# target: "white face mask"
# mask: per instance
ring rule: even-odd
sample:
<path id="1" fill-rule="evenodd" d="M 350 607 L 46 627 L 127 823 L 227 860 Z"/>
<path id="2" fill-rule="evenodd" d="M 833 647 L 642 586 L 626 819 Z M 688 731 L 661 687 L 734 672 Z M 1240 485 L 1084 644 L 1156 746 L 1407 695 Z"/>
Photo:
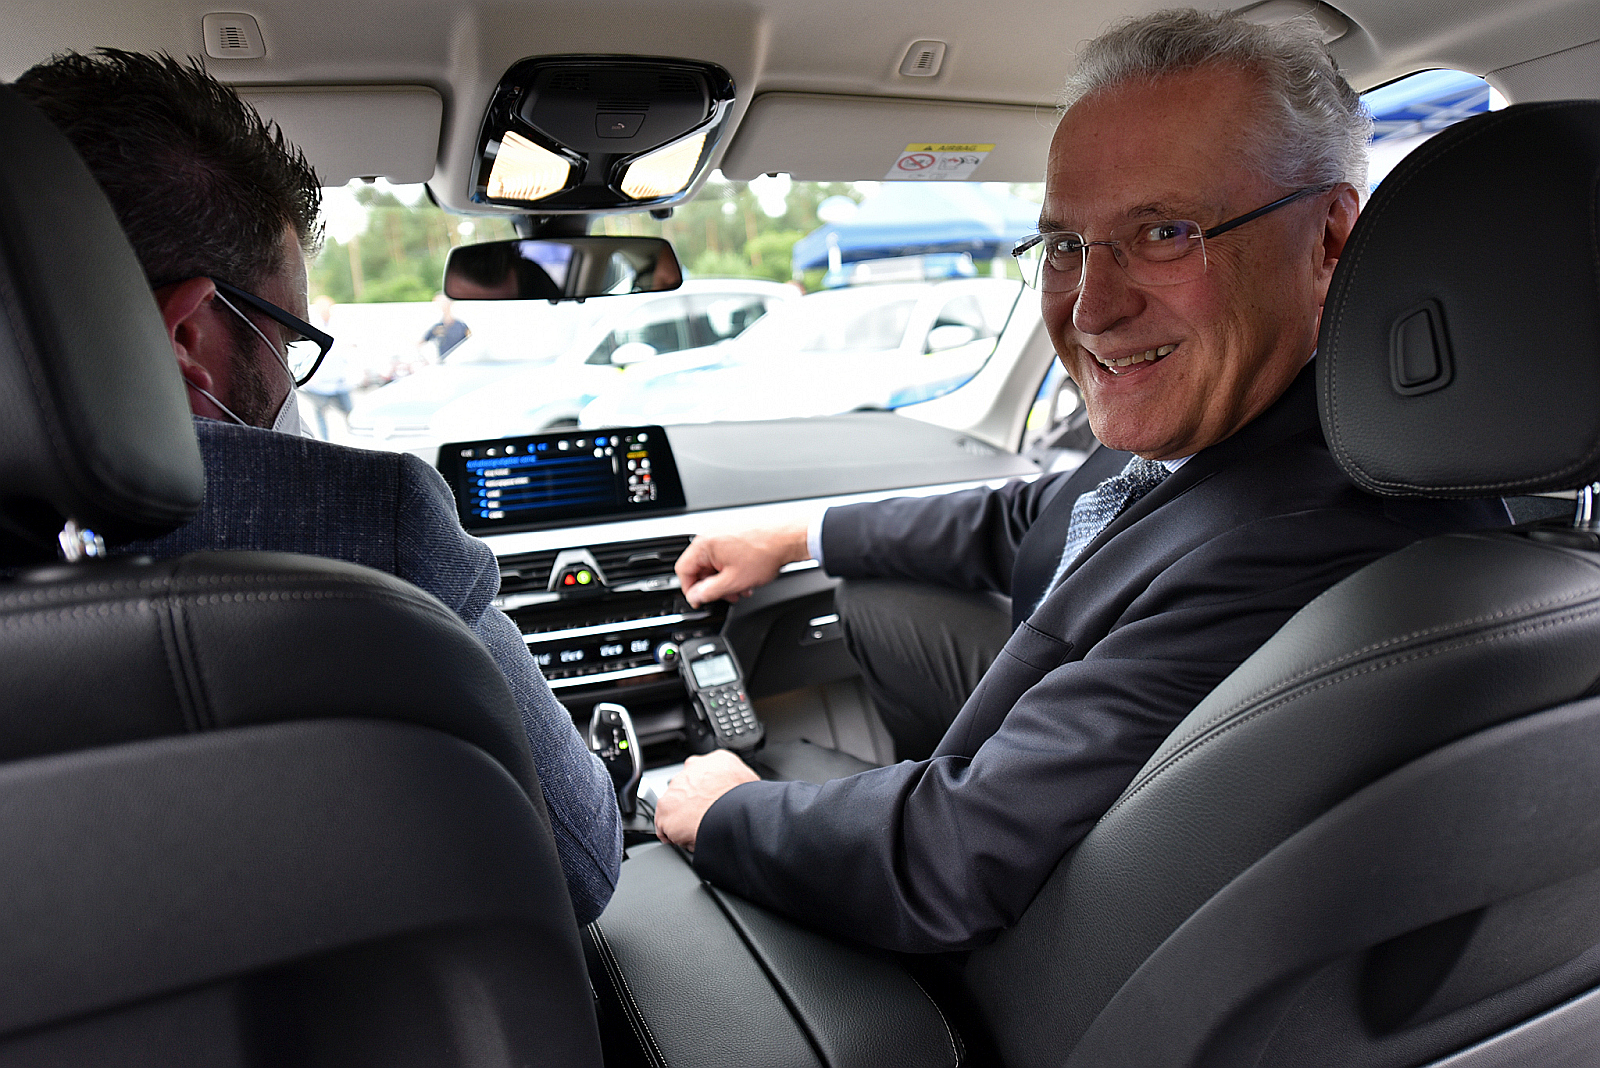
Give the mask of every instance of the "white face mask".
<path id="1" fill-rule="evenodd" d="M 300 417 L 297 392 L 291 389 L 280 408 L 270 429 L 276 432 L 299 436 L 310 437 Z M 207 390 L 185 379 L 185 384 L 207 398 L 233 422 L 241 426 L 251 426 Z"/>
<path id="2" fill-rule="evenodd" d="M 297 391 L 291 387 L 271 427 L 272 431 L 298 436 L 308 436 L 300 416 Z"/>
<path id="3" fill-rule="evenodd" d="M 275 417 L 270 429 L 276 432 L 297 436 L 309 436 L 301 420 L 298 405 L 297 391 L 293 385 L 294 375 L 282 355 L 266 335 L 225 296 L 219 291 L 215 297 L 244 321 L 276 358 L 291 383 L 289 390 Z M 191 383 L 190 385 L 209 399 L 236 423 L 240 425 L 249 425 L 207 391 Z"/>

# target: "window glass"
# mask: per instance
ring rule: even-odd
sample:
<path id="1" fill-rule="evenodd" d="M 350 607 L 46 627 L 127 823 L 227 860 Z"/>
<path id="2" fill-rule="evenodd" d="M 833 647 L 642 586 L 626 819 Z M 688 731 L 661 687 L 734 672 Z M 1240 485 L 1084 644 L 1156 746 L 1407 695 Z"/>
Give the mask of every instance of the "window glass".
<path id="1" fill-rule="evenodd" d="M 1365 93 L 1362 99 L 1374 118 L 1374 131 L 1369 150 L 1369 186 L 1374 189 L 1407 154 L 1442 130 L 1472 115 L 1504 107 L 1505 100 L 1482 78 L 1456 70 L 1436 69 L 1414 73 Z"/>
<path id="2" fill-rule="evenodd" d="M 667 237 L 684 267 L 685 286 L 670 300 L 644 295 L 607 296 L 580 303 L 457 301 L 448 312 L 471 332 L 441 360 L 436 347 L 418 344 L 446 314 L 433 299 L 445 256 L 455 244 L 515 236 L 505 218 L 446 216 L 417 188 L 357 184 L 327 193 L 328 241 L 310 273 L 313 297 L 322 297 L 342 373 L 314 379 L 304 396 L 323 418 L 307 419 L 329 437 L 369 447 L 411 449 L 424 456 L 445 440 L 539 432 L 555 412 L 588 425 L 806 416 L 922 403 L 959 388 L 983 367 L 1019 299 L 1038 299 L 1021 287 L 1008 250 L 1035 226 L 1043 186 L 949 182 L 810 183 L 769 176 L 744 184 L 713 175 L 697 198 L 661 221 L 644 214 L 601 216 L 590 225 L 595 234 Z M 350 405 L 348 419 L 340 411 L 341 392 Z"/>

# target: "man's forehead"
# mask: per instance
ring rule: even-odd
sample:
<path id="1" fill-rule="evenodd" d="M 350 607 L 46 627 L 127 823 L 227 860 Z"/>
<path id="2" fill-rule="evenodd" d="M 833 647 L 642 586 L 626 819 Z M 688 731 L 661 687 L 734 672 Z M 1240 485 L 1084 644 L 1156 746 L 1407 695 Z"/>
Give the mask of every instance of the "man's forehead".
<path id="1" fill-rule="evenodd" d="M 1047 165 L 1043 222 L 1108 224 L 1125 219 L 1195 217 L 1230 202 L 1259 179 L 1246 164 L 1242 147 L 1261 118 L 1262 85 L 1250 71 L 1210 66 L 1107 87 L 1074 104 L 1063 117 L 1053 139 Z"/>
<path id="2" fill-rule="evenodd" d="M 1054 205 L 1048 197 L 1039 218 L 1040 232 L 1067 230 L 1076 231 L 1086 227 L 1114 225 L 1119 223 L 1146 220 L 1181 219 L 1198 221 L 1215 210 L 1211 199 L 1195 190 L 1121 203 L 1109 201 L 1074 203 L 1068 198 L 1056 198 Z"/>

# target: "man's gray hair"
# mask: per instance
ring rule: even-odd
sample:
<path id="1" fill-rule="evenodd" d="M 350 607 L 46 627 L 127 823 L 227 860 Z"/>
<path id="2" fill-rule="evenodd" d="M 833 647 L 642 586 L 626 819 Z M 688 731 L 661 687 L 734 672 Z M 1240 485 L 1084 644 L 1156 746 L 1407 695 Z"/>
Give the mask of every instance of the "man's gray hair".
<path id="1" fill-rule="evenodd" d="M 1320 25 L 1309 15 L 1271 26 L 1252 23 L 1232 13 L 1174 9 L 1125 20 L 1087 44 L 1067 82 L 1062 99 L 1063 111 L 1086 97 L 1120 85 L 1213 66 L 1245 70 L 1260 76 L 1267 90 L 1264 134 L 1238 146 L 1252 167 L 1285 189 L 1343 182 L 1352 183 L 1364 199 L 1367 192 L 1367 148 L 1373 120 L 1322 41 Z"/>

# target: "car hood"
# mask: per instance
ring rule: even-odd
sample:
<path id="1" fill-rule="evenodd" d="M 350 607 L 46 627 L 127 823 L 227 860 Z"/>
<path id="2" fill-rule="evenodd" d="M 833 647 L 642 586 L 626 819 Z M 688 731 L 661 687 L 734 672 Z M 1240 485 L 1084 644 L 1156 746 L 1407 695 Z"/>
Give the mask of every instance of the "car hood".
<path id="1" fill-rule="evenodd" d="M 350 418 L 352 425 L 368 425 L 379 419 L 406 423 L 427 422 L 430 416 L 452 400 L 528 370 L 528 364 L 511 362 L 428 366 L 406 377 L 384 386 L 361 398 L 355 404 Z"/>

